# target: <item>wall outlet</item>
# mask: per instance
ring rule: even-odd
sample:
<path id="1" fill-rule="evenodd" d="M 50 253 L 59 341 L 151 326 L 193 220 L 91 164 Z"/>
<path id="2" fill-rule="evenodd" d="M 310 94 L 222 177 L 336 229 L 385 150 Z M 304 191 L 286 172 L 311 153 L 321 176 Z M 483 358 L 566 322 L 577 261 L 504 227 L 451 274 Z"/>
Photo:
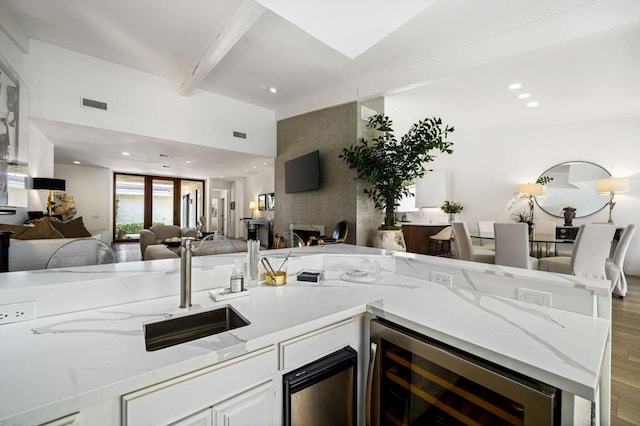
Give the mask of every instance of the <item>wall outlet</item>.
<path id="1" fill-rule="evenodd" d="M 0 306 L 0 325 L 5 324 L 11 323 L 31 320 L 35 319 L 35 302 L 23 302 L 25 303 L 20 303 Z"/>
<path id="2" fill-rule="evenodd" d="M 449 287 L 453 286 L 452 285 L 452 276 L 451 274 L 434 271 L 431 271 L 430 276 L 430 281 Z"/>
<path id="3" fill-rule="evenodd" d="M 517 288 L 517 300 L 542 306 L 547 307 L 552 307 L 552 293 L 537 290 L 522 288 Z"/>

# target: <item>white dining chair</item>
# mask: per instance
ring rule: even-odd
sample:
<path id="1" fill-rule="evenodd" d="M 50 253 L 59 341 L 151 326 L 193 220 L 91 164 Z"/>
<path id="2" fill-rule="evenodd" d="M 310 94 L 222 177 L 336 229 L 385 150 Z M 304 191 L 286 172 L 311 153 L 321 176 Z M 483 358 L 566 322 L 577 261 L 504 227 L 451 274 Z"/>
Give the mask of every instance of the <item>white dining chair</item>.
<path id="1" fill-rule="evenodd" d="M 606 279 L 605 266 L 605 262 L 609 255 L 612 240 L 616 229 L 614 225 L 610 224 L 582 224 L 579 229 L 572 253 L 571 257 L 563 256 L 546 257 L 539 259 L 539 270 L 544 271 L 568 274 L 572 274 L 578 276 L 591 278 Z"/>
<path id="2" fill-rule="evenodd" d="M 607 278 L 611 281 L 613 293 L 621 298 L 625 298 L 627 291 L 627 281 L 623 269 L 625 257 L 636 228 L 635 224 L 629 224 L 623 229 L 621 238 L 615 249 L 613 257 L 606 260 L 605 269 Z"/>
<path id="3" fill-rule="evenodd" d="M 494 223 L 495 247 L 495 264 L 498 265 L 529 269 L 538 269 L 538 259 L 530 256 L 529 239 L 528 225 L 525 223 Z"/>
<path id="4" fill-rule="evenodd" d="M 452 222 L 452 226 L 457 253 L 457 258 L 463 260 L 493 264 L 495 260 L 495 252 L 492 250 L 477 246 L 473 246 L 468 228 L 465 222 Z"/>
<path id="5" fill-rule="evenodd" d="M 117 262 L 115 252 L 108 245 L 101 241 L 94 238 L 78 238 L 71 241 L 60 247 L 53 253 L 46 264 L 45 269 L 51 269 L 69 267 L 115 263 Z"/>

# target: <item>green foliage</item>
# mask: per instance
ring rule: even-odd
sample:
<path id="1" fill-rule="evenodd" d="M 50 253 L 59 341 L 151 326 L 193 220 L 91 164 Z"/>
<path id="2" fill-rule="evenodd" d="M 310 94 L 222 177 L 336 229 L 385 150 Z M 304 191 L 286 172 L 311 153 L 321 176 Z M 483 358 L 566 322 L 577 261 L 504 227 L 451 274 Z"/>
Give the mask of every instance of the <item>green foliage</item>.
<path id="1" fill-rule="evenodd" d="M 554 180 L 554 178 L 549 176 L 547 176 L 545 175 L 538 178 L 536 181 L 537 184 L 541 184 L 544 185 Z"/>
<path id="2" fill-rule="evenodd" d="M 414 124 L 406 134 L 398 141 L 394 135 L 393 123 L 387 116 L 379 114 L 370 118 L 367 126 L 381 132 L 370 141 L 363 139 L 360 144 L 345 147 L 339 157 L 348 164 L 350 169 L 356 169 L 359 178 L 369 185 L 362 191 L 374 202 L 375 208 L 385 212 L 385 219 L 383 229 L 395 229 L 395 210 L 403 196 L 412 196 L 407 188 L 410 183 L 423 176 L 425 172 L 424 163 L 431 162 L 436 157 L 430 153 L 434 150 L 451 155 L 453 142 L 446 142 L 447 135 L 455 130 L 447 125 L 442 128 L 441 118 L 426 118 Z"/>
<path id="3" fill-rule="evenodd" d="M 138 222 L 134 223 L 124 223 L 116 224 L 116 240 L 124 240 L 127 234 L 139 234 L 144 227 L 143 223 Z M 164 225 L 164 222 L 154 222 L 153 225 L 154 226 Z"/>

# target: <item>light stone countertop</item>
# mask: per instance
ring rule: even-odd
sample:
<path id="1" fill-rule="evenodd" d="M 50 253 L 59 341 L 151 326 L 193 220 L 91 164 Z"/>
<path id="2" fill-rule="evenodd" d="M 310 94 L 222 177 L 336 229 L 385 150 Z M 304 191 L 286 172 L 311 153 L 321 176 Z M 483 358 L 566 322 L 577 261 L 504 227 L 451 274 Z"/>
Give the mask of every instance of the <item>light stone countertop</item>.
<path id="1" fill-rule="evenodd" d="M 82 310 L 69 301 L 68 313 L 56 314 L 30 321 L 0 326 L 0 340 L 4 349 L 0 355 L 0 383 L 13 383 L 0 388 L 0 425 L 37 422 L 43 412 L 65 414 L 107 400 L 328 325 L 367 311 L 488 360 L 588 399 L 594 400 L 610 324 L 608 320 L 561 310 L 541 307 L 464 288 L 450 288 L 396 272 L 398 263 L 411 263 L 422 256 L 386 256 L 383 251 L 341 245 L 298 250 L 289 260 L 289 273 L 302 269 L 326 268 L 325 281 L 319 285 L 293 282 L 281 287 L 258 286 L 251 288 L 249 296 L 216 303 L 208 295 L 209 288 L 226 286 L 235 256 L 209 256 L 194 261 L 194 310 L 230 305 L 251 322 L 249 326 L 153 352 L 145 351 L 142 324 L 177 312 L 178 259 L 76 268 L 61 272 L 16 273 L 0 274 L 0 297 L 18 298 L 43 289 L 46 296 L 61 295 L 68 289 L 86 291 L 77 299 L 89 301 L 91 294 L 112 299 L 103 306 Z M 359 262 L 364 257 L 378 260 L 382 266 L 381 280 L 369 283 L 346 282 L 339 263 Z M 171 295 L 151 298 L 149 287 Z M 20 288 L 14 283 L 41 282 L 40 286 Z M 437 259 L 444 265 L 456 265 L 458 261 Z M 44 311 L 54 311 L 43 302 Z M 289 250 L 271 252 L 285 255 Z M 495 267 L 487 277 L 495 276 Z"/>

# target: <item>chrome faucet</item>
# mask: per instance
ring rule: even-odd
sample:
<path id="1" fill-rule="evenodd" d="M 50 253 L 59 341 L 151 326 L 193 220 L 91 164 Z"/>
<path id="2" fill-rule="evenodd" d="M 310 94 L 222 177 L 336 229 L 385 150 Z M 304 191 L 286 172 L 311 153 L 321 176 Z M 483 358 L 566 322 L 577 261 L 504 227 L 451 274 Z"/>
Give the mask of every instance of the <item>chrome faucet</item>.
<path id="1" fill-rule="evenodd" d="M 191 263 L 192 254 L 195 248 L 192 244 L 194 239 L 193 237 L 183 237 L 181 241 L 180 256 L 181 260 L 180 275 L 180 303 L 179 308 L 188 308 L 192 306 L 191 299 L 191 274 L 192 270 Z"/>

